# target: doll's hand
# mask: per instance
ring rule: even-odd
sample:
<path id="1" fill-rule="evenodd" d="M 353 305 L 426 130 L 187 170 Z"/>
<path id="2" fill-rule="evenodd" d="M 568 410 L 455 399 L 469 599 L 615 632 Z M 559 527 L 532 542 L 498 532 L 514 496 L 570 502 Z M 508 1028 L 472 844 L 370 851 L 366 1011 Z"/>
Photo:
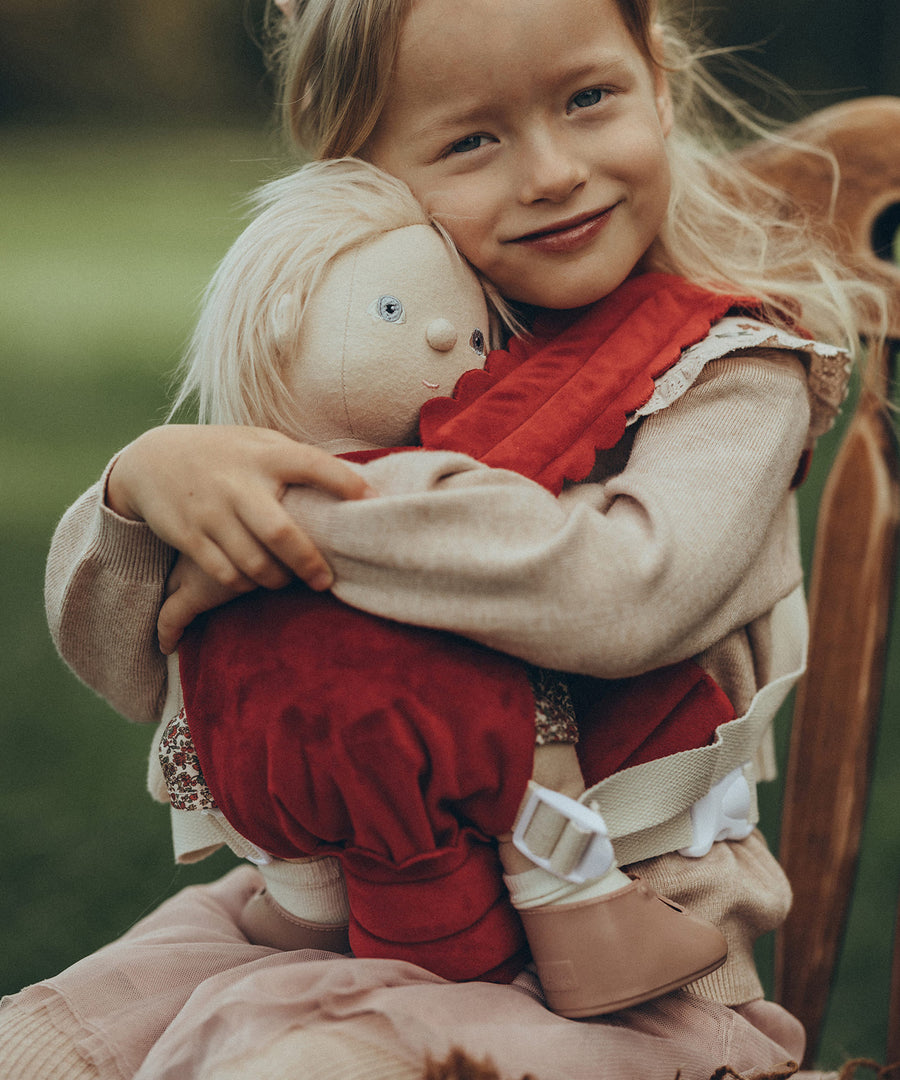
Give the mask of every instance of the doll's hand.
<path id="1" fill-rule="evenodd" d="M 313 446 L 302 444 L 271 430 L 243 426 L 169 425 L 147 431 L 122 451 L 109 474 L 106 500 L 112 510 L 129 519 L 145 521 L 160 538 L 190 558 L 207 576 L 234 595 L 259 587 L 280 588 L 295 575 L 317 590 L 329 588 L 334 578 L 329 566 L 304 530 L 289 516 L 280 500 L 289 485 L 309 485 L 344 499 L 357 499 L 372 493 L 362 478 L 338 459 Z"/>
<path id="2" fill-rule="evenodd" d="M 209 576 L 188 557 L 182 554 L 178 558 L 168 578 L 166 588 L 167 597 L 160 611 L 157 628 L 160 650 L 167 655 L 175 650 L 185 629 L 199 614 L 220 606 L 240 595 L 242 590 L 234 589 L 220 583 Z"/>

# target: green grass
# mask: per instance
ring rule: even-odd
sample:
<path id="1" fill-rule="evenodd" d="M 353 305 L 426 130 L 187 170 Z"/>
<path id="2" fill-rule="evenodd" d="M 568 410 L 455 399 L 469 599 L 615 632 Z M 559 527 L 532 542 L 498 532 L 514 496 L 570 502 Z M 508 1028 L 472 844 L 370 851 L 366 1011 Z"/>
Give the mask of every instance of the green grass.
<path id="1" fill-rule="evenodd" d="M 0 798 L 3 870 L 0 891 L 0 993 L 55 973 L 122 932 L 161 899 L 186 884 L 218 876 L 233 861 L 227 853 L 191 869 L 172 867 L 167 815 L 143 791 L 149 731 L 127 724 L 73 678 L 55 654 L 46 629 L 41 594 L 44 561 L 53 526 L 65 507 L 98 476 L 111 453 L 165 415 L 168 379 L 192 324 L 199 293 L 242 222 L 241 196 L 280 167 L 265 137 L 239 130 L 125 133 L 59 130 L 0 130 L 3 184 L 0 202 L 0 379 L 5 421 L 0 429 L 0 483 L 3 511 L 0 617 L 3 621 Z M 900 871 L 900 829 L 895 801 L 900 785 L 900 666 L 894 641 L 881 747 L 848 943 L 826 1032 L 822 1063 L 834 1065 L 850 1055 L 884 1056 L 888 954 Z M 818 492 L 835 439 L 817 455 L 814 475 L 801 494 L 807 543 Z M 777 791 L 763 802 L 770 834 L 777 828 Z"/>

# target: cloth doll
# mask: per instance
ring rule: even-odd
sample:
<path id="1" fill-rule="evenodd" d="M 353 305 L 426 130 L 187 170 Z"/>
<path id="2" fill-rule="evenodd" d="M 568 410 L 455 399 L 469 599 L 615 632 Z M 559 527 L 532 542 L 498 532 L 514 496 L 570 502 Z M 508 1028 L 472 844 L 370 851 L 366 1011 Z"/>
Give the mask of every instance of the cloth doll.
<path id="1" fill-rule="evenodd" d="M 191 861 L 223 843 L 259 864 L 266 884 L 245 909 L 242 926 L 254 941 L 284 948 L 347 948 L 346 921 L 355 954 L 409 959 L 449 978 L 511 979 L 533 953 L 551 1006 L 568 1016 L 594 1015 L 635 1004 L 698 978 L 725 961 L 720 932 L 620 872 L 600 814 L 575 798 L 530 780 L 538 745 L 578 774 L 576 709 L 566 679 L 452 635 L 377 619 L 299 585 L 276 594 L 254 594 L 197 620 L 170 666 L 170 693 L 158 748 L 179 859 Z M 634 355 L 618 390 L 602 389 L 606 368 L 590 362 L 594 343 L 610 336 L 602 318 L 565 316 L 485 360 L 491 320 L 481 284 L 401 184 L 360 161 L 311 165 L 265 189 L 261 212 L 226 257 L 209 290 L 194 344 L 194 369 L 187 385 L 202 391 L 225 380 L 241 386 L 249 411 L 216 419 L 269 424 L 354 461 L 414 445 L 457 449 L 523 472 L 554 490 L 589 473 L 595 448 L 618 440 L 627 410 L 642 402 L 679 351 Z M 600 771 L 708 741 L 717 724 L 734 716 L 726 700 L 691 665 L 679 665 L 661 681 L 693 690 L 695 707 L 664 743 L 643 734 L 623 756 L 621 738 Z M 537 898 L 520 895 L 517 916 L 503 887 L 495 837 L 505 844 L 512 843 L 541 882 Z M 696 338 L 734 302 L 679 284 L 676 300 L 697 324 Z M 245 819 L 243 799 L 271 799 L 267 826 Z M 538 402 L 548 392 L 556 400 L 550 444 Z M 307 793 L 308 813 L 298 815 L 284 802 L 285 791 Z M 669 282 L 646 279 L 634 294 L 638 304 Z M 660 698 L 651 679 L 643 700 L 660 711 Z M 160 775 L 151 761 L 151 789 L 162 796 Z M 396 787 L 373 763 L 388 759 Z M 607 701 L 615 712 L 616 687 L 607 687 Z"/>

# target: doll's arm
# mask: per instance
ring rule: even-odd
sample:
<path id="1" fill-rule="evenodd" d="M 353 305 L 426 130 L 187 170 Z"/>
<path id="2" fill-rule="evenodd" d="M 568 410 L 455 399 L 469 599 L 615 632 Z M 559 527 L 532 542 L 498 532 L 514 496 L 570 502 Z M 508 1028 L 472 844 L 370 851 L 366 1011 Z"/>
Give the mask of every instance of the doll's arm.
<path id="1" fill-rule="evenodd" d="M 353 605 L 393 619 L 454 631 L 540 665 L 606 677 L 623 677 L 696 655 L 734 629 L 761 615 L 796 586 L 801 578 L 792 501 L 787 493 L 806 437 L 809 411 L 803 368 L 788 353 L 777 359 L 749 357 L 716 361 L 678 402 L 641 423 L 626 470 L 606 484 L 578 484 L 556 499 L 540 487 L 512 474 L 483 468 L 461 455 L 407 453 L 366 465 L 369 481 L 383 497 L 341 506 L 314 493 L 293 489 L 285 498 L 336 570 L 336 595 Z"/>

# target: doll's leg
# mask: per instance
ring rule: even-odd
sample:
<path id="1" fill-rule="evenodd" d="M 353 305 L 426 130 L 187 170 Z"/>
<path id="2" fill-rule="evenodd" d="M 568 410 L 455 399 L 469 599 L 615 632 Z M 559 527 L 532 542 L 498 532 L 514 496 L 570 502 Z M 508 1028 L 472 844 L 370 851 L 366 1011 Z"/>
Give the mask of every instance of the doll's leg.
<path id="1" fill-rule="evenodd" d="M 520 810 L 515 834 L 501 835 L 499 849 L 512 902 L 520 914 L 550 1008 L 569 1017 L 600 1015 L 640 1003 L 687 984 L 721 965 L 726 957 L 725 939 L 713 925 L 691 916 L 641 882 L 630 879 L 617 868 L 601 817 L 580 801 L 586 789 L 575 749 L 577 735 L 572 708 L 572 724 L 566 724 L 566 686 L 554 673 L 535 670 L 531 674 L 537 708 L 533 780 Z"/>
<path id="2" fill-rule="evenodd" d="M 349 952 L 349 914 L 344 880 L 339 860 L 331 855 L 293 861 L 277 860 L 259 867 L 264 883 L 248 901 L 238 918 L 238 926 L 252 943 L 287 950 L 312 949 L 340 953 Z"/>
<path id="3" fill-rule="evenodd" d="M 522 664 L 456 637 L 377 620 L 318 593 L 259 595 L 221 609 L 182 643 L 181 670 L 187 710 L 204 773 L 221 811 L 237 832 L 282 861 L 336 853 L 344 870 L 350 914 L 350 944 L 356 956 L 403 958 L 453 980 L 513 978 L 528 959 L 522 925 L 509 901 L 493 836 L 510 828 L 532 771 L 535 703 Z"/>
<path id="4" fill-rule="evenodd" d="M 290 862 L 276 859 L 259 867 L 264 883 L 250 898 L 237 921 L 250 943 L 287 950 L 312 949 L 343 953 L 349 950 L 347 898 L 339 861 L 333 856 L 315 856 Z M 222 836 L 240 857 L 252 857 L 251 845 L 224 821 L 204 777 L 186 715 L 184 706 L 166 724 L 157 749 L 163 780 L 173 812 L 173 834 L 177 862 L 195 862 L 211 852 L 208 833 L 198 834 L 193 824 L 196 815 L 204 811 L 216 813 Z M 171 678 L 179 678 L 177 669 L 169 673 Z"/>

